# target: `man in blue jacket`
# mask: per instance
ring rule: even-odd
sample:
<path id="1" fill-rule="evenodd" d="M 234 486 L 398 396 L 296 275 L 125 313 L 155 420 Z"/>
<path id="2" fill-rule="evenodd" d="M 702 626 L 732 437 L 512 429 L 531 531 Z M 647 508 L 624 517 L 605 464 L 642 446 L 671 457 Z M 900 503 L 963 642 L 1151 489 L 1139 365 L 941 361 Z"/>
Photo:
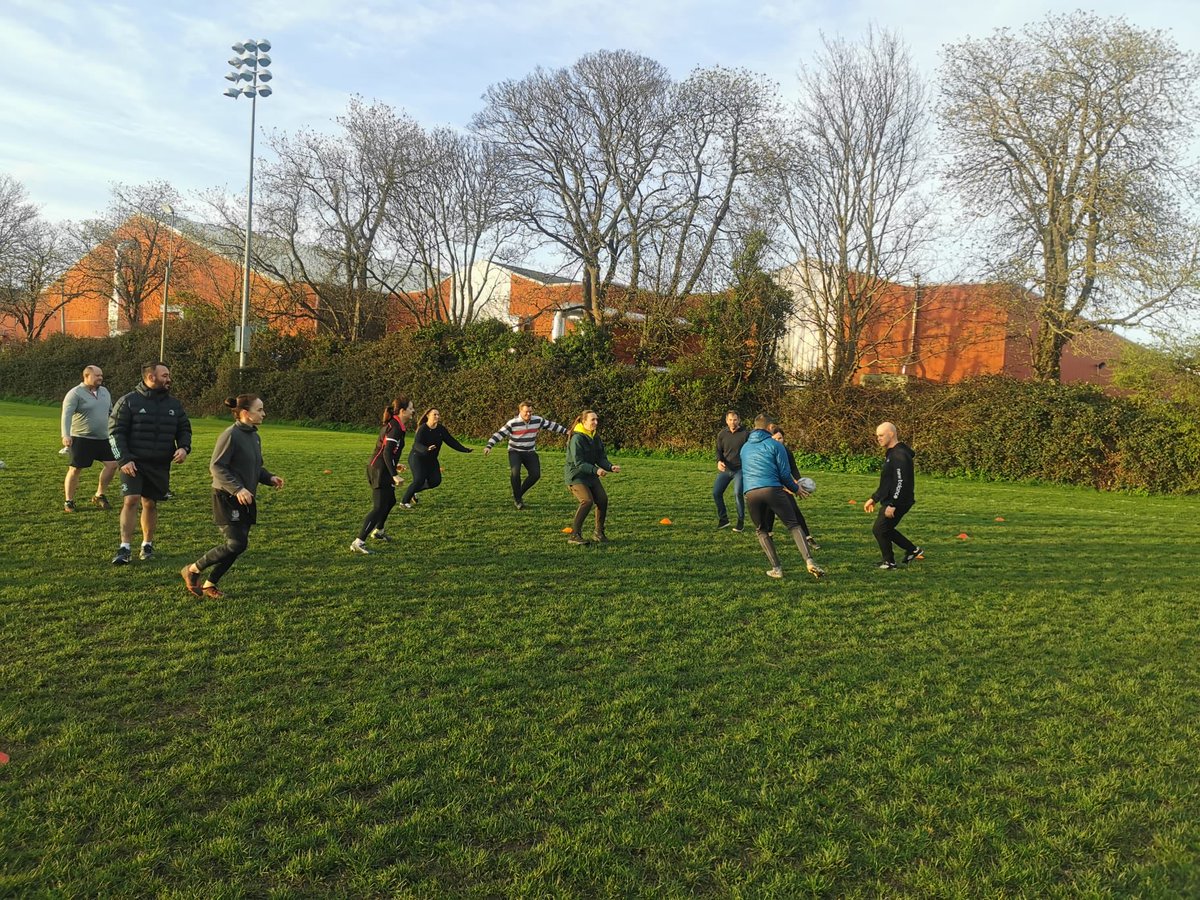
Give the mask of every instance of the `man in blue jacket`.
<path id="1" fill-rule="evenodd" d="M 805 560 L 808 572 L 818 579 L 826 573 L 812 559 L 806 539 L 797 519 L 796 507 L 789 495 L 808 496 L 792 478 L 785 447 L 773 439 L 767 429 L 772 422 L 769 416 L 759 414 L 754 421 L 754 427 L 740 453 L 743 484 L 746 502 L 759 541 L 772 567 L 766 573 L 772 578 L 783 578 L 783 573 L 771 533 L 775 518 L 779 518 L 789 530 L 798 549 Z"/>

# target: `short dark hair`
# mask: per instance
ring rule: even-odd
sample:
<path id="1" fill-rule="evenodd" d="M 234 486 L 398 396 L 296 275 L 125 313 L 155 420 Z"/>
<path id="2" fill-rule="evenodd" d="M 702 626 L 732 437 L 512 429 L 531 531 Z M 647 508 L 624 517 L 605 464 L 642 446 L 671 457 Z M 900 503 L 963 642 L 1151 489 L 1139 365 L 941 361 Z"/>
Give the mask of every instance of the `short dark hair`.
<path id="1" fill-rule="evenodd" d="M 169 368 L 165 362 L 160 360 L 158 361 L 148 362 L 143 364 L 142 369 L 142 379 L 145 380 L 147 376 L 156 370 L 159 366 Z"/>
<path id="2" fill-rule="evenodd" d="M 766 429 L 775 422 L 774 418 L 768 414 L 761 413 L 756 416 L 754 423 L 755 429 Z"/>
<path id="3" fill-rule="evenodd" d="M 525 399 L 518 402 L 518 408 L 527 407 L 533 409 L 534 405 L 532 401 L 533 400 Z"/>

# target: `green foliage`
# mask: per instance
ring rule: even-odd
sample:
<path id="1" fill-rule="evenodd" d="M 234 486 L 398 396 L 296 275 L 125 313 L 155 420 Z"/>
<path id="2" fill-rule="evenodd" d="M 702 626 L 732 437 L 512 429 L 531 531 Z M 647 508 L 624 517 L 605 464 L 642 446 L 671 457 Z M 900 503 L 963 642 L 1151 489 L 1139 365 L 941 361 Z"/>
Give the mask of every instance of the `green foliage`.
<path id="1" fill-rule="evenodd" d="M 588 326 L 552 345 L 490 324 L 461 330 L 444 325 L 364 343 L 263 333 L 256 334 L 248 370 L 239 373 L 228 329 L 216 323 L 186 322 L 169 332 L 168 348 L 176 392 L 194 414 L 217 413 L 223 397 L 250 389 L 263 395 L 272 419 L 373 429 L 383 406 L 398 393 L 407 393 L 421 409 L 436 404 L 455 434 L 484 438 L 515 412 L 516 401 L 529 396 L 540 412 L 565 423 L 587 407 L 603 418 L 607 446 L 631 451 L 689 453 L 708 452 L 731 404 L 747 418 L 763 411 L 775 415 L 787 428 L 789 445 L 809 464 L 844 473 L 872 473 L 880 463 L 872 432 L 879 421 L 893 420 L 916 452 L 919 471 L 988 480 L 1048 482 L 1147 492 L 1200 493 L 1200 417 L 1188 400 L 1186 374 L 1143 376 L 1144 389 L 1127 397 L 1106 395 L 1093 388 L 985 378 L 950 386 L 922 385 L 835 388 L 820 384 L 783 392 L 770 378 L 743 382 L 737 395 L 730 395 L 725 373 L 711 369 L 703 359 L 684 358 L 661 372 L 613 362 L 609 335 Z M 157 355 L 158 331 L 151 326 L 112 339 L 82 340 L 55 336 L 39 344 L 0 349 L 0 396 L 58 402 L 88 362 L 102 365 L 114 395 L 136 385 L 141 362 Z M 1149 394 L 1155 382 L 1167 386 L 1166 396 Z"/>
<path id="2" fill-rule="evenodd" d="M 780 372 L 777 355 L 778 345 L 786 330 L 787 318 L 792 308 L 791 292 L 776 283 L 761 263 L 770 241 L 763 232 L 755 231 L 748 236 L 743 247 L 733 260 L 733 285 L 730 291 L 713 295 L 709 300 L 702 328 L 705 362 L 714 371 L 720 374 L 727 394 L 732 401 L 740 401 L 752 386 L 777 382 Z"/>

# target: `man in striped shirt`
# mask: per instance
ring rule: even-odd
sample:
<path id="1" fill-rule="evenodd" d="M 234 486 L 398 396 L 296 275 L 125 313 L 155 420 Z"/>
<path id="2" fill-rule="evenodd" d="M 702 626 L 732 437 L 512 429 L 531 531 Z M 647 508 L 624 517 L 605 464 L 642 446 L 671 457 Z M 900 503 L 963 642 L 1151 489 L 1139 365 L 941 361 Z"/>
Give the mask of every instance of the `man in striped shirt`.
<path id="1" fill-rule="evenodd" d="M 539 458 L 536 451 L 536 442 L 540 430 L 544 428 L 564 435 L 568 435 L 568 429 L 559 423 L 534 415 L 532 401 L 524 400 L 519 405 L 519 415 L 511 419 L 486 442 L 484 454 L 489 454 L 494 445 L 501 440 L 507 440 L 512 492 L 516 509 L 524 509 L 523 497 L 540 478 L 541 472 Z M 521 477 L 522 465 L 529 473 L 523 483 Z"/>

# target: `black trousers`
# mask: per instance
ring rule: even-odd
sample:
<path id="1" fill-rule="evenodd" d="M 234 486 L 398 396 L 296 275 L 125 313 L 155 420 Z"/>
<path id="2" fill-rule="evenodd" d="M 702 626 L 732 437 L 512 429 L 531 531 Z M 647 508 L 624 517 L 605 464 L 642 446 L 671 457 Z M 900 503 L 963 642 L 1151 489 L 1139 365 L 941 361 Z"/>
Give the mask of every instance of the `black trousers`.
<path id="1" fill-rule="evenodd" d="M 539 457 L 535 451 L 517 451 L 509 449 L 508 454 L 510 469 L 510 480 L 514 500 L 519 502 L 530 489 L 541 478 L 541 470 Z M 528 471 L 528 475 L 522 484 L 521 473 L 522 465 Z"/>
<path id="2" fill-rule="evenodd" d="M 873 527 L 873 532 L 881 551 L 883 561 L 895 563 L 892 545 L 898 546 L 909 553 L 917 548 L 913 543 L 896 529 L 901 520 L 911 508 L 911 505 L 905 506 L 896 506 L 894 516 L 890 519 L 885 516 L 885 510 L 887 505 L 885 500 L 879 507 L 879 511 Z"/>
<path id="3" fill-rule="evenodd" d="M 365 540 L 373 530 L 384 530 L 389 515 L 396 503 L 395 485 L 390 482 L 372 490 L 373 504 L 372 510 L 364 520 L 359 535 L 360 540 Z"/>
<path id="4" fill-rule="evenodd" d="M 208 582 L 216 584 L 237 559 L 247 548 L 251 525 L 247 523 L 219 525 L 219 529 L 225 538 L 225 542 L 212 548 L 194 564 L 201 573 L 211 566 L 212 570 L 207 577 Z"/>
<path id="5" fill-rule="evenodd" d="M 408 460 L 411 478 L 411 482 L 402 499 L 403 503 L 410 503 L 415 494 L 420 491 L 438 487 L 442 481 L 438 457 L 411 453 Z"/>

